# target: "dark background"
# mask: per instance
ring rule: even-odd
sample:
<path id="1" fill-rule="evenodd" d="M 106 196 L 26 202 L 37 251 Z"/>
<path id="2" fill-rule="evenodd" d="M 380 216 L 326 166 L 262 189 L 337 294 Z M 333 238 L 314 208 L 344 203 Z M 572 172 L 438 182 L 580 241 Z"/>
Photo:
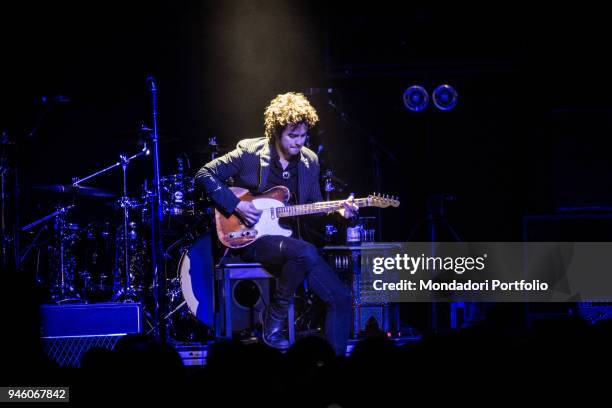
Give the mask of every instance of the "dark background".
<path id="1" fill-rule="evenodd" d="M 323 144 L 322 163 L 350 185 L 338 197 L 354 191 L 358 197 L 374 191 L 373 162 L 379 153 L 382 192 L 400 196 L 401 208 L 383 211 L 383 240 L 406 240 L 412 228 L 424 218 L 427 195 L 442 193 L 456 196 L 447 206 L 447 218 L 464 240 L 520 240 L 522 215 L 554 213 L 561 206 L 598 206 L 611 204 L 609 151 L 611 95 L 605 17 L 603 9 L 570 8 L 538 9 L 522 4 L 481 6 L 408 4 L 402 7 L 377 2 L 376 7 L 345 3 L 267 1 L 157 2 L 87 2 L 26 2 L 1 6 L 2 76 L 0 128 L 18 143 L 22 198 L 20 207 L 23 224 L 51 211 L 58 198 L 31 189 L 34 184 L 68 184 L 73 176 L 83 176 L 116 161 L 119 153 L 139 150 L 134 133 L 142 123 L 150 124 L 150 97 L 145 79 L 150 74 L 158 80 L 162 175 L 175 174 L 177 155 L 188 154 L 192 174 L 210 158 L 205 148 L 209 137 L 215 136 L 225 152 L 243 138 L 263 135 L 263 108 L 278 92 L 311 90 L 310 99 L 321 115 L 321 125 L 312 133 L 312 147 Z M 430 105 L 424 112 L 410 112 L 403 107 L 402 94 L 408 85 L 421 84 L 430 92 L 443 82 L 454 86 L 460 94 L 456 109 L 443 113 Z M 147 157 L 130 166 L 129 191 L 137 198 L 145 178 L 150 177 L 152 162 Z M 116 171 L 93 181 L 91 185 L 120 191 L 120 172 Z M 41 96 L 68 95 L 71 104 L 43 105 Z M 96 201 L 85 216 L 94 219 L 111 210 Z M 35 136 L 27 137 L 46 105 L 49 109 Z M 417 229 L 413 239 L 425 238 L 423 229 Z M 393 155 L 372 148 L 374 142 Z M 330 93 L 310 89 L 334 89 Z"/>

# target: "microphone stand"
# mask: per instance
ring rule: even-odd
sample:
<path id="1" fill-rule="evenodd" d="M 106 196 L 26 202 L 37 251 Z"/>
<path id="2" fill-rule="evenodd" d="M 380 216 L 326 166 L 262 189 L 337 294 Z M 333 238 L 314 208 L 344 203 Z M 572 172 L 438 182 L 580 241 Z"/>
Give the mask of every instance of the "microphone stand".
<path id="1" fill-rule="evenodd" d="M 82 178 L 74 178 L 73 181 L 72 186 L 77 189 L 82 187 L 81 184 L 86 181 L 94 178 L 113 169 L 122 165 L 123 163 L 123 155 L 121 155 L 119 161 L 107 167 L 93 173 L 92 174 Z M 139 152 L 130 157 L 125 156 L 125 160 L 129 163 L 132 160 L 141 156 L 150 154 L 150 152 L 146 145 L 139 151 Z"/>
<path id="2" fill-rule="evenodd" d="M 153 191 L 150 196 L 151 200 L 151 221 L 152 253 L 153 273 L 152 282 L 154 307 L 152 316 L 153 318 L 154 336 L 156 340 L 164 342 L 167 341 L 167 331 L 165 325 L 160 325 L 160 315 L 165 315 L 165 276 L 160 276 L 163 269 L 163 252 L 161 238 L 161 226 L 163 218 L 163 213 L 160 183 L 160 167 L 159 160 L 157 108 L 157 87 L 153 76 L 148 76 L 147 81 L 151 93 L 153 129 L 150 134 L 153 156 L 154 173 L 153 184 Z"/>

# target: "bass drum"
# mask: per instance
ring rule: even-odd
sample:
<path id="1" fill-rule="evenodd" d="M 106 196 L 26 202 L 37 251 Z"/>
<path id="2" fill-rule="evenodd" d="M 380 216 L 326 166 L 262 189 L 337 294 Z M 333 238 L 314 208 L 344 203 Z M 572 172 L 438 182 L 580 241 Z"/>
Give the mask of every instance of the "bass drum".
<path id="1" fill-rule="evenodd" d="M 182 296 L 191 314 L 197 318 L 197 320 L 205 325 L 211 330 L 214 326 L 214 266 L 212 250 L 212 242 L 211 233 L 209 232 L 202 235 L 182 254 L 178 268 L 178 275 L 180 281 Z"/>

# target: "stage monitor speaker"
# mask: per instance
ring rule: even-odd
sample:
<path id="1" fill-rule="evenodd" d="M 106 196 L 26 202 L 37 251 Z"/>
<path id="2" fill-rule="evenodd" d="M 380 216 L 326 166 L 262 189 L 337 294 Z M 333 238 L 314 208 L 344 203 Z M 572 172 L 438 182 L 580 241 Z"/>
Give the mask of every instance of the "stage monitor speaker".
<path id="1" fill-rule="evenodd" d="M 82 356 L 91 348 L 100 347 L 112 350 L 121 337 L 129 333 L 142 333 L 142 307 L 140 303 L 101 303 L 99 304 L 56 305 L 42 305 L 40 309 L 41 317 L 41 340 L 43 349 L 51 359 L 55 360 L 62 367 L 68 366 L 79 367 Z"/>

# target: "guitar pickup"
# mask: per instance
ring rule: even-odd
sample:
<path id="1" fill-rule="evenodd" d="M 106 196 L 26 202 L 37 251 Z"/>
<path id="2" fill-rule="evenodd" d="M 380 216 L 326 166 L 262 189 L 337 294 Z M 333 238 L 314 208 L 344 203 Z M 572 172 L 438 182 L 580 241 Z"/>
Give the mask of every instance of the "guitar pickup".
<path id="1" fill-rule="evenodd" d="M 240 231 L 232 232 L 228 234 L 228 238 L 232 239 L 236 238 L 247 237 L 252 237 L 257 236 L 258 232 L 254 229 L 246 229 Z"/>

